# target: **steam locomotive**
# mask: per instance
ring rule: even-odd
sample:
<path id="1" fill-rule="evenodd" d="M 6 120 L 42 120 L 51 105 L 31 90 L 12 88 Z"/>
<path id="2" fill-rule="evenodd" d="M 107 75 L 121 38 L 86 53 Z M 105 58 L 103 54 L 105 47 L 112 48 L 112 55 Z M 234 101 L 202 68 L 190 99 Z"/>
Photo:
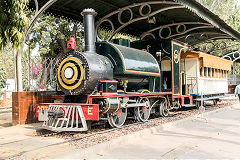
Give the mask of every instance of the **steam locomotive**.
<path id="1" fill-rule="evenodd" d="M 202 68 L 204 73 L 204 67 L 208 67 L 205 62 L 200 66 L 200 61 L 205 59 L 204 56 L 219 60 L 219 63 L 226 63 L 230 65 L 220 70 L 227 74 L 232 63 L 227 60 L 220 60 L 216 57 L 202 53 L 195 52 L 188 49 L 187 45 L 173 40 L 166 40 L 159 39 L 144 41 L 143 40 L 132 42 L 126 39 L 115 39 L 110 42 L 104 41 L 96 42 L 96 33 L 94 21 L 96 13 L 93 9 L 86 9 L 81 13 L 84 18 L 85 38 L 85 52 L 76 52 L 74 39 L 68 43 L 68 48 L 72 50 L 64 56 L 59 65 L 57 74 L 59 87 L 65 94 L 63 103 L 38 104 L 37 115 L 40 121 L 44 121 L 43 127 L 56 131 L 85 131 L 90 129 L 91 124 L 96 123 L 100 121 L 107 122 L 113 127 L 121 127 L 127 119 L 133 119 L 144 122 L 148 120 L 151 114 L 158 116 L 168 116 L 170 109 L 175 108 L 193 106 L 200 106 L 200 93 L 204 90 L 198 90 L 202 87 L 196 84 L 198 89 L 194 90 L 194 84 L 187 79 L 187 75 L 193 75 L 194 69 L 190 67 L 196 67 L 196 78 L 201 78 L 201 71 L 197 68 Z M 205 98 L 217 101 L 216 96 L 225 92 L 227 87 L 225 83 L 227 77 L 223 78 L 218 77 L 224 89 L 205 94 Z M 215 72 L 216 68 L 212 68 L 210 74 L 215 76 Z"/>

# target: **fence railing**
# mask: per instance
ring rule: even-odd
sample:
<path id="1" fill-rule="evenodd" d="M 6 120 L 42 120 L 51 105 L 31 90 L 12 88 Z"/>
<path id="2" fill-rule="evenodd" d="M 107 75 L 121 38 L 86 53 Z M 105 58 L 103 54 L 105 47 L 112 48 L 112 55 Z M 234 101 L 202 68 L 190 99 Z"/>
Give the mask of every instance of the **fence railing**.
<path id="1" fill-rule="evenodd" d="M 228 75 L 228 85 L 236 85 L 240 84 L 240 75 L 239 75 L 232 74 Z"/>
<path id="2" fill-rule="evenodd" d="M 187 85 L 189 86 L 189 90 L 190 94 L 193 93 L 194 93 L 194 89 L 197 89 L 197 77 L 187 77 Z"/>
<path id="3" fill-rule="evenodd" d="M 31 59 L 24 59 L 22 65 L 23 63 L 23 87 L 24 91 L 33 90 L 37 91 L 54 90 L 56 89 L 57 81 L 57 67 L 60 60 L 56 58 L 53 58 L 36 56 L 34 57 L 29 58 Z"/>

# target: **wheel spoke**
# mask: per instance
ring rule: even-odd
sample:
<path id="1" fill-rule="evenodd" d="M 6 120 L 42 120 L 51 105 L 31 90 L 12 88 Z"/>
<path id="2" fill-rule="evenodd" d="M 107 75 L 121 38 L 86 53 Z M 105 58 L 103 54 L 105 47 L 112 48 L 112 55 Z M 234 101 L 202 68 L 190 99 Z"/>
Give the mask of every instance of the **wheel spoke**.
<path id="1" fill-rule="evenodd" d="M 144 119 L 148 119 L 148 114 L 146 114 L 148 113 L 144 114 Z"/>
<path id="2" fill-rule="evenodd" d="M 150 115 L 150 106 L 149 108 L 150 103 L 148 99 L 149 98 L 140 98 L 137 103 L 146 103 L 146 106 L 139 106 L 137 109 L 136 115 L 138 120 L 143 122 L 147 121 Z"/>
<path id="3" fill-rule="evenodd" d="M 119 124 L 119 119 L 120 121 L 119 117 L 116 117 L 115 124 Z"/>
<path id="4" fill-rule="evenodd" d="M 164 117 L 168 116 L 169 112 L 168 109 L 167 111 L 165 104 L 166 106 L 165 102 L 161 102 L 159 108 L 159 112 L 160 116 Z"/>
<path id="5" fill-rule="evenodd" d="M 127 109 L 120 109 L 120 112 L 117 112 L 112 115 L 108 115 L 108 119 L 109 123 L 112 127 L 120 128 L 124 123 L 126 119 L 127 115 Z"/>
<path id="6" fill-rule="evenodd" d="M 125 117 L 123 116 L 122 116 L 118 118 L 118 122 L 121 123 L 123 123 L 125 121 Z"/>

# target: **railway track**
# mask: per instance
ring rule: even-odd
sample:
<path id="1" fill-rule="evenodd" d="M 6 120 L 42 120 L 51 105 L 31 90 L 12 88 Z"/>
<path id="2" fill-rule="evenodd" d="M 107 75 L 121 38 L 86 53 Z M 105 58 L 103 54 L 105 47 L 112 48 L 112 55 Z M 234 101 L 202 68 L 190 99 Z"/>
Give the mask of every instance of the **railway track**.
<path id="1" fill-rule="evenodd" d="M 13 107 L 11 106 L 2 106 L 4 107 L 0 107 L 0 111 L 2 109 L 11 109 Z"/>
<path id="2" fill-rule="evenodd" d="M 3 106 L 5 107 L 0 107 L 0 114 L 3 114 L 12 112 L 12 106 Z"/>
<path id="3" fill-rule="evenodd" d="M 0 114 L 11 113 L 13 111 L 0 111 Z"/>

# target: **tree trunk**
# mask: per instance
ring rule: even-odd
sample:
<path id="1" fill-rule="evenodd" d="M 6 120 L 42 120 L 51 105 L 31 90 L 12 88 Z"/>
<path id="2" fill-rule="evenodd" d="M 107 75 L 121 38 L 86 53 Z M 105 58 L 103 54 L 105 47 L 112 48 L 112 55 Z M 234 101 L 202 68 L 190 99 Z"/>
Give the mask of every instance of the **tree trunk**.
<path id="1" fill-rule="evenodd" d="M 22 55 L 22 49 L 14 49 L 14 60 L 15 64 L 14 62 L 15 70 L 15 91 L 19 92 L 22 91 L 23 91 L 22 76 L 22 65 L 21 61 Z M 22 46 L 21 48 L 23 48 Z"/>

